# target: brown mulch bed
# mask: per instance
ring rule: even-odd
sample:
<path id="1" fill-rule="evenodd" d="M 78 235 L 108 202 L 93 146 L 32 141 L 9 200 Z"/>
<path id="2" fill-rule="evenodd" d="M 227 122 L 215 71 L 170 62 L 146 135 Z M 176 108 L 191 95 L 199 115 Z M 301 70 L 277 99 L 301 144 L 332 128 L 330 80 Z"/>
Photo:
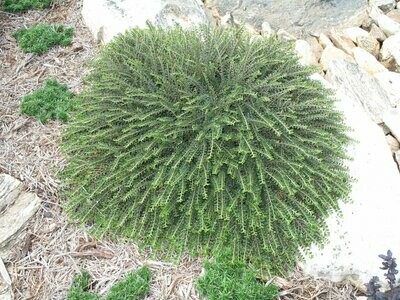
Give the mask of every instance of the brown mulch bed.
<path id="1" fill-rule="evenodd" d="M 19 107 L 22 96 L 36 89 L 48 78 L 55 78 L 61 82 L 67 84 L 73 93 L 78 93 L 82 86 L 82 78 L 89 70 L 85 66 L 85 62 L 94 57 L 99 48 L 84 25 L 80 14 L 81 0 L 66 0 L 55 3 L 50 10 L 31 11 L 21 14 L 11 14 L 0 12 L 0 173 L 7 173 L 23 181 L 29 190 L 38 194 L 43 200 L 41 208 L 4 260 L 12 277 L 15 299 L 66 299 L 66 292 L 70 286 L 74 275 L 83 269 L 88 271 L 93 279 L 96 292 L 106 294 L 110 287 L 127 273 L 147 263 L 154 274 L 149 299 L 199 299 L 194 287 L 196 278 L 200 275 L 202 267 L 200 261 L 185 257 L 178 265 L 149 259 L 150 253 L 139 252 L 135 244 L 127 241 L 114 242 L 107 240 L 97 241 L 90 237 L 84 229 L 69 221 L 63 214 L 57 194 L 58 181 L 55 176 L 65 163 L 60 153 L 59 144 L 60 132 L 63 125 L 57 122 L 51 122 L 44 125 L 31 118 L 19 115 Z M 74 27 L 75 31 L 72 47 L 55 47 L 45 54 L 38 56 L 22 53 L 11 34 L 16 30 L 24 26 L 29 26 L 39 22 L 56 23 Z M 297 299 L 354 299 L 356 290 L 351 284 L 336 284 L 306 276 L 299 270 L 292 275 L 289 281 L 280 279 L 276 281 L 283 289 L 280 299 L 284 300 Z"/>

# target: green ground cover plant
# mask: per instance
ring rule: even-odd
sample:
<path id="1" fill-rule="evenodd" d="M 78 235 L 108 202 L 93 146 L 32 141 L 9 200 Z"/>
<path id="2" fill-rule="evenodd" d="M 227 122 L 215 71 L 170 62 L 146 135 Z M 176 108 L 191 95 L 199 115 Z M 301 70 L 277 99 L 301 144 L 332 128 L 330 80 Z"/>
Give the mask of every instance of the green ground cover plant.
<path id="1" fill-rule="evenodd" d="M 150 290 L 151 272 L 145 265 L 136 271 L 129 274 L 121 281 L 115 284 L 110 290 L 108 296 L 102 297 L 88 291 L 91 279 L 89 273 L 83 272 L 75 277 L 72 285 L 68 293 L 67 300 L 98 300 L 102 299 L 107 300 L 137 300 L 144 299 L 148 294 Z"/>
<path id="2" fill-rule="evenodd" d="M 227 29 L 203 27 L 187 31 L 179 28 L 164 29 L 150 25 L 148 29 L 134 29 L 117 37 L 103 49 L 98 59 L 93 62 L 94 70 L 87 79 L 87 88 L 77 99 L 77 109 L 63 137 L 63 150 L 68 163 L 61 175 L 68 214 L 79 222 L 92 224 L 93 233 L 101 238 L 105 234 L 130 237 L 142 246 L 149 246 L 166 257 L 176 258 L 185 250 L 194 255 L 213 255 L 228 247 L 232 249 L 232 255 L 266 275 L 283 274 L 294 267 L 300 257 L 299 248 L 307 251 L 312 243 L 322 244 L 328 231 L 324 219 L 334 210 L 339 210 L 338 200 L 348 197 L 351 182 L 344 162 L 347 158 L 345 148 L 349 141 L 342 115 L 336 110 L 330 93 L 319 82 L 309 79 L 315 69 L 301 66 L 291 46 L 275 38 L 254 40 L 242 29 Z"/>
<path id="3" fill-rule="evenodd" d="M 277 298 L 279 290 L 275 285 L 266 285 L 257 279 L 256 275 L 257 273 L 253 270 L 248 270 L 246 265 L 243 261 L 233 260 L 231 251 L 226 250 L 219 253 L 214 262 L 206 261 L 205 264 L 205 273 L 202 277 L 198 279 L 196 286 L 201 295 L 205 297 L 209 300 L 229 300 L 233 299 L 238 300 L 272 300 Z"/>
<path id="4" fill-rule="evenodd" d="M 21 113 L 27 115 L 36 117 L 40 122 L 45 123 L 51 120 L 58 120 L 64 122 L 68 121 L 70 111 L 73 107 L 73 94 L 69 91 L 67 86 L 62 84 L 55 80 L 47 80 L 44 85 L 44 86 L 36 90 L 32 93 L 23 97 L 20 109 Z"/>
<path id="5" fill-rule="evenodd" d="M 11 12 L 11 13 L 18 12 L 22 12 L 31 9 L 42 9 L 50 7 L 53 2 L 53 0 L 3 0 L 3 7 L 4 11 Z"/>
<path id="6" fill-rule="evenodd" d="M 22 28 L 16 31 L 13 35 L 21 49 L 26 53 L 33 53 L 39 55 L 49 51 L 50 48 L 57 45 L 66 46 L 71 45 L 72 42 L 73 30 L 72 28 L 67 28 L 62 25 L 53 25 L 42 23 L 31 26 L 29 29 Z"/>

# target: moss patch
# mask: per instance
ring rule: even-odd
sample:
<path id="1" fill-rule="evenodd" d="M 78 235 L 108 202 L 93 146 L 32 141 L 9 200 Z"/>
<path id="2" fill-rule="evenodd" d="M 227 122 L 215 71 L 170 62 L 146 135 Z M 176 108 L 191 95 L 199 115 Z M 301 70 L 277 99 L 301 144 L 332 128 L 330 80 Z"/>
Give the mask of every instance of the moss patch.
<path id="1" fill-rule="evenodd" d="M 68 90 L 67 86 L 59 83 L 55 80 L 47 80 L 44 86 L 40 88 L 28 95 L 23 97 L 20 110 L 22 114 L 36 117 L 40 122 L 45 123 L 49 120 L 59 120 L 64 122 L 68 121 L 69 113 L 73 106 L 73 94 Z"/>
<path id="2" fill-rule="evenodd" d="M 38 24 L 26 29 L 20 29 L 16 31 L 13 35 L 16 39 L 20 47 L 23 51 L 27 53 L 42 54 L 48 51 L 52 47 L 57 45 L 66 46 L 71 45 L 72 42 L 73 30 L 72 28 L 67 28 L 62 25 Z"/>
<path id="3" fill-rule="evenodd" d="M 50 6 L 53 2 L 53 0 L 3 0 L 3 7 L 5 11 L 10 12 L 20 12 L 25 11 L 31 9 L 42 9 L 50 7 Z"/>
<path id="4" fill-rule="evenodd" d="M 148 294 L 150 290 L 151 273 L 149 269 L 145 266 L 127 275 L 123 280 L 112 287 L 108 296 L 102 298 L 94 293 L 88 292 L 90 283 L 90 276 L 87 272 L 83 272 L 75 277 L 67 298 L 67 300 L 98 300 L 102 299 L 107 300 L 137 300 L 144 299 Z"/>

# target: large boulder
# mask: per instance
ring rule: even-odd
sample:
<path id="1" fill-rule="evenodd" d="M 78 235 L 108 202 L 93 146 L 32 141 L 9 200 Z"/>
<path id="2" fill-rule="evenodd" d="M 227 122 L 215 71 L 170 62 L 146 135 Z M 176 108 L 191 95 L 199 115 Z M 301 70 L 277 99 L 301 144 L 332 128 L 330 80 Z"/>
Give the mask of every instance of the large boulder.
<path id="1" fill-rule="evenodd" d="M 386 253 L 389 248 L 394 254 L 400 255 L 400 238 L 396 225 L 400 208 L 400 175 L 389 148 L 382 130 L 368 115 L 363 107 L 366 100 L 372 102 L 375 94 L 366 92 L 361 94 L 356 90 L 366 89 L 365 82 L 359 80 L 359 74 L 346 72 L 341 77 L 337 74 L 338 70 L 354 69 L 351 63 L 343 61 L 334 61 L 327 71 L 338 75 L 333 77 L 333 86 L 336 91 L 337 108 L 343 112 L 347 124 L 352 130 L 349 135 L 356 141 L 348 147 L 348 153 L 354 160 L 347 162 L 351 175 L 355 179 L 350 196 L 350 202 L 341 203 L 342 216 L 332 215 L 328 218 L 329 236 L 327 244 L 321 249 L 315 246 L 311 250 L 312 255 L 308 254 L 303 265 L 304 270 L 311 275 L 336 281 L 351 278 L 366 284 L 373 275 L 378 275 L 383 280 L 383 271 L 379 269 L 381 262 L 377 255 Z M 347 85 L 354 85 L 355 93 L 349 93 Z M 365 101 L 360 101 L 359 97 L 367 97 Z"/>
<path id="2" fill-rule="evenodd" d="M 112 1 L 108 0 L 84 0 L 82 10 L 83 19 L 97 41 L 105 43 L 109 42 L 115 35 L 133 27 L 146 27 L 146 22 L 149 21 L 156 25 L 160 25 L 165 27 L 177 25 L 186 28 L 204 23 L 208 23 L 208 19 L 204 10 L 201 0 L 157 0 L 135 1 L 116 0 Z"/>
<path id="3" fill-rule="evenodd" d="M 361 25 L 361 20 L 365 17 L 368 4 L 366 0 L 332 0 L 328 1 L 318 0 L 240 0 L 205 0 L 206 5 L 218 12 L 221 17 L 231 13 L 236 22 L 249 24 L 260 30 L 263 22 L 268 21 L 271 25 L 273 29 L 282 29 L 294 33 L 298 36 L 305 35 L 311 32 L 320 32 L 325 29 L 344 24 L 350 26 L 350 24 Z"/>

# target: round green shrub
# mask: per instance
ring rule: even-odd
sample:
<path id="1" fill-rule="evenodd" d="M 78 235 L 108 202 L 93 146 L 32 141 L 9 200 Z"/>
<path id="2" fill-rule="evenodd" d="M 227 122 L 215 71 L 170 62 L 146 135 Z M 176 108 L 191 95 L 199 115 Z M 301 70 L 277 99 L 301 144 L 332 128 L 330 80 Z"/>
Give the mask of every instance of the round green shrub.
<path id="1" fill-rule="evenodd" d="M 78 99 L 78 108 L 63 138 L 68 164 L 62 174 L 68 199 L 66 208 L 72 218 L 92 225 L 93 232 L 101 237 L 105 233 L 127 236 L 170 257 L 187 250 L 192 254 L 210 255 L 225 247 L 232 247 L 234 256 L 245 261 L 265 274 L 281 274 L 292 268 L 299 257 L 299 248 L 306 250 L 314 242 L 321 243 L 328 232 L 324 220 L 332 210 L 338 210 L 338 200 L 346 198 L 350 185 L 347 169 L 344 165 L 346 145 L 349 141 L 341 114 L 334 107 L 334 101 L 320 83 L 308 78 L 315 70 L 300 66 L 291 46 L 275 38 L 254 40 L 241 29 L 213 29 L 204 27 L 188 31 L 178 28 L 166 30 L 151 26 L 146 30 L 134 29 L 120 36 L 102 50 L 99 58 L 93 63 L 94 69 L 88 79 L 88 87 Z"/>

